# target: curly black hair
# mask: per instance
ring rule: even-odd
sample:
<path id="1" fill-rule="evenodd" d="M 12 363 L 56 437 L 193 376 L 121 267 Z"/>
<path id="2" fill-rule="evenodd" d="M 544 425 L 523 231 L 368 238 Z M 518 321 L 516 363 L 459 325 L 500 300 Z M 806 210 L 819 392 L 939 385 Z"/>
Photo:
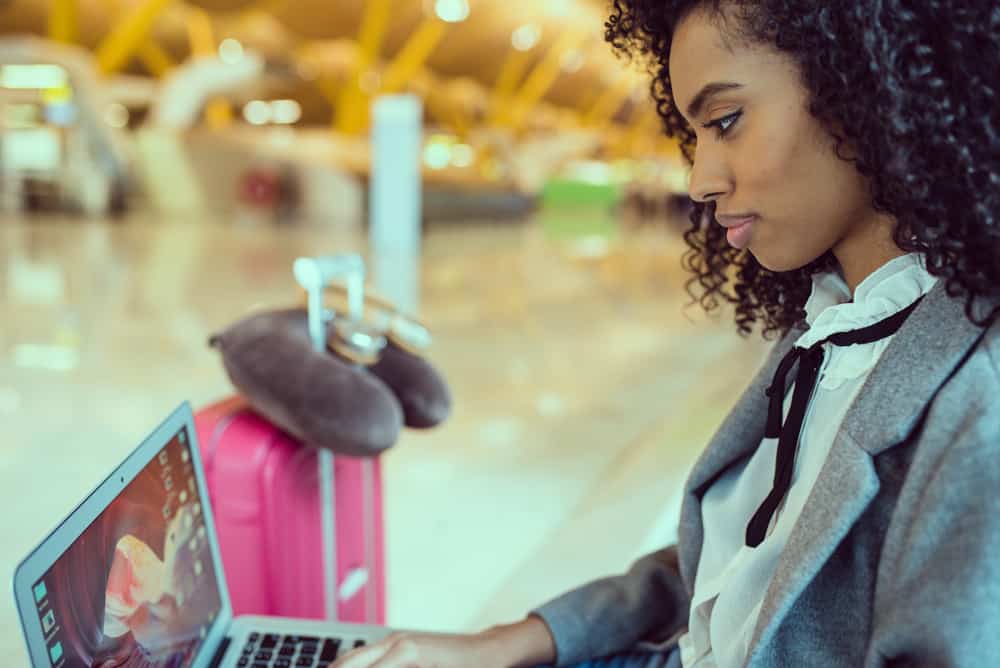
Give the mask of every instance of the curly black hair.
<path id="1" fill-rule="evenodd" d="M 767 44 L 796 61 L 810 97 L 809 111 L 836 141 L 837 155 L 852 162 L 869 183 L 874 210 L 895 217 L 894 241 L 902 251 L 923 253 L 929 273 L 944 279 L 949 296 L 964 296 L 966 316 L 979 326 L 995 318 L 1000 306 L 979 317 L 973 310 L 973 300 L 1000 295 L 1000 43 L 1000 6 L 981 0 L 883 0 L 879 2 L 779 0 L 614 0 L 604 36 L 619 54 L 643 61 L 652 76 L 651 93 L 666 134 L 678 140 L 686 160 L 691 164 L 696 137 L 674 104 L 668 66 L 674 28 L 693 10 L 705 11 L 726 36 L 747 44 Z M 710 224 L 714 216 L 714 204 L 695 203 L 684 238 L 689 248 L 683 257 L 684 268 L 694 274 L 687 282 L 687 293 L 708 312 L 718 307 L 720 297 L 735 306 L 738 334 L 748 337 L 758 319 L 763 321 L 763 337 L 801 325 L 814 274 L 838 266 L 830 251 L 800 269 L 775 273 L 761 266 L 748 251 L 728 247 L 722 227 Z M 845 158 L 839 149 L 850 146 L 852 156 Z"/>

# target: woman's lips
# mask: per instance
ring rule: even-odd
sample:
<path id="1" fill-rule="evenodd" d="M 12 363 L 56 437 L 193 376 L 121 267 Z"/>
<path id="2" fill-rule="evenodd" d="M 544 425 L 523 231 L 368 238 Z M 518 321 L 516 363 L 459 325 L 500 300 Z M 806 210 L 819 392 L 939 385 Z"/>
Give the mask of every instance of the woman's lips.
<path id="1" fill-rule="evenodd" d="M 725 226 L 728 228 L 726 237 L 729 244 L 734 247 L 740 249 L 746 248 L 750 243 L 753 225 L 756 220 L 756 216 L 750 216 L 739 219 L 728 219 Z"/>

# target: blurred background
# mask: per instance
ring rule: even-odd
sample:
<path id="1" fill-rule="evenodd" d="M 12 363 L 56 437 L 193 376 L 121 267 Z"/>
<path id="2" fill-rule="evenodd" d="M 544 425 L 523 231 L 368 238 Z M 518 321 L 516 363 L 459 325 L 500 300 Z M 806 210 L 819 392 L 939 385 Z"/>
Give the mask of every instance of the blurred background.
<path id="1" fill-rule="evenodd" d="M 682 485 L 687 471 L 763 358 L 765 342 L 738 337 L 726 307 L 709 317 L 689 303 L 681 261 L 687 220 L 686 169 L 675 144 L 663 136 L 642 66 L 616 58 L 604 40 L 605 0 L 337 0 L 0 0 L 0 419 L 6 428 L 0 444 L 0 574 L 9 580 L 16 563 L 182 399 L 201 407 L 233 391 L 208 337 L 255 308 L 287 306 L 300 298 L 290 265 L 297 256 L 356 251 L 377 265 L 371 240 L 372 106 L 387 95 L 419 100 L 420 199 L 407 236 L 415 309 L 436 338 L 429 356 L 445 375 L 454 395 L 454 414 L 442 428 L 407 433 L 384 457 L 390 625 L 459 632 L 519 618 L 532 606 L 579 583 L 623 569 L 636 556 L 673 540 Z M 8 666 L 28 665 L 10 595 L 0 601 L 0 653 Z"/>

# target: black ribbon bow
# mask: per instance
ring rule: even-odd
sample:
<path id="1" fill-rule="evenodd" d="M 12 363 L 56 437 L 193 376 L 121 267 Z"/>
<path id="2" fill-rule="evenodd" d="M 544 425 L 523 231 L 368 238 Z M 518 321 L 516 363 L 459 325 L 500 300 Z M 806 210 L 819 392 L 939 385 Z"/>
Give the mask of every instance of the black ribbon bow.
<path id="1" fill-rule="evenodd" d="M 910 306 L 887 318 L 864 328 L 835 334 L 807 348 L 793 347 L 780 362 L 771 384 L 766 393 L 770 400 L 765 437 L 779 438 L 773 488 L 748 522 L 746 533 L 746 546 L 757 547 L 764 539 L 773 515 L 790 488 L 797 445 L 807 407 L 813 393 L 824 358 L 823 344 L 829 342 L 839 346 L 870 343 L 894 334 L 922 300 L 922 295 Z M 782 415 L 786 386 L 787 374 L 798 361 L 799 367 L 795 382 L 795 388 L 787 419 L 782 426 Z"/>

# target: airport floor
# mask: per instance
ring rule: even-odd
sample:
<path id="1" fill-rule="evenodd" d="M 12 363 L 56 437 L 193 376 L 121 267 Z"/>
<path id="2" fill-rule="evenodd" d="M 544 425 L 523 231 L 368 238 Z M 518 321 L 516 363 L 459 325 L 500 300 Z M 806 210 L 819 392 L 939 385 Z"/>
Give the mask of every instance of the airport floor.
<path id="1" fill-rule="evenodd" d="M 688 303 L 680 261 L 684 245 L 676 233 L 657 226 L 621 229 L 617 236 L 575 236 L 531 220 L 515 223 L 473 222 L 432 225 L 425 232 L 421 261 L 421 314 L 436 338 L 430 357 L 446 375 L 454 396 L 454 413 L 445 425 L 429 432 L 407 432 L 383 458 L 387 536 L 389 624 L 431 630 L 471 630 L 520 618 L 529 608 L 579 583 L 623 569 L 636 556 L 673 540 L 682 483 L 688 470 L 761 361 L 768 343 L 736 336 L 730 312 L 711 317 Z M 205 339 L 252 308 L 285 305 L 299 299 L 290 264 L 299 255 L 365 250 L 359 230 L 320 224 L 280 225 L 221 217 L 166 221 L 139 216 L 119 221 L 8 217 L 0 219 L 0 438 L 0 575 L 8 584 L 16 563 L 182 399 L 200 407 L 233 391 L 216 354 Z M 9 666 L 27 665 L 9 585 L 0 600 L 0 654 Z"/>

